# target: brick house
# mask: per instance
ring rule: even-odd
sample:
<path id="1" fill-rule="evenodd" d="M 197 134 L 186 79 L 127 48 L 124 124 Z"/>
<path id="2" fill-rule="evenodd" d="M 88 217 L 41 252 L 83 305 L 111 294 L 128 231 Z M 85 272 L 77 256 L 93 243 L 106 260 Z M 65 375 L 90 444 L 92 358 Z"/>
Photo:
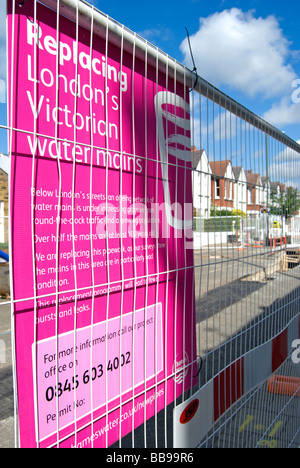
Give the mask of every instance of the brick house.
<path id="1" fill-rule="evenodd" d="M 192 163 L 194 171 L 193 172 L 193 197 L 194 209 L 197 216 L 204 218 L 208 218 L 210 214 L 211 198 L 211 170 L 207 156 L 205 150 L 196 150 L 196 148 L 192 148 Z"/>
<path id="2" fill-rule="evenodd" d="M 260 209 L 264 202 L 264 188 L 261 179 L 260 175 L 252 172 L 251 170 L 246 171 L 247 185 L 247 210 L 248 214 L 256 214 L 260 212 Z"/>
<path id="3" fill-rule="evenodd" d="M 246 174 L 243 167 L 241 166 L 237 166 L 239 167 L 233 167 L 233 171 L 235 176 L 234 201 L 234 206 L 236 210 L 240 210 L 245 213 L 247 212 L 247 179 Z"/>
<path id="4" fill-rule="evenodd" d="M 270 178 L 266 177 L 261 177 L 261 180 L 263 188 L 263 206 L 267 208 L 270 204 L 271 200 L 271 185 Z"/>
<path id="5" fill-rule="evenodd" d="M 225 209 L 231 210 L 234 209 L 234 197 L 235 181 L 235 177 L 231 163 L 229 160 L 209 162 L 212 174 L 211 177 L 211 194 L 212 204 L 219 207 Z"/>

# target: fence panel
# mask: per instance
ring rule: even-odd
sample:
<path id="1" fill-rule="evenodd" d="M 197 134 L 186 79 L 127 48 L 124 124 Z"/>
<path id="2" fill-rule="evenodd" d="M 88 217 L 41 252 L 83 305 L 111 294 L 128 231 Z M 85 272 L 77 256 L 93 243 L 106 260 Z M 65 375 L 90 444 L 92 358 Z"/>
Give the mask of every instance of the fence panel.
<path id="1" fill-rule="evenodd" d="M 10 251 L 13 357 L 15 393 L 16 444 L 21 447 L 170 447 L 181 448 L 208 447 L 274 447 L 299 445 L 299 350 L 300 326 L 299 303 L 299 254 L 296 231 L 299 204 L 297 167 L 300 145 L 123 26 L 81 0 L 8 0 L 8 123 L 0 127 L 8 133 L 8 150 L 10 157 Z"/>

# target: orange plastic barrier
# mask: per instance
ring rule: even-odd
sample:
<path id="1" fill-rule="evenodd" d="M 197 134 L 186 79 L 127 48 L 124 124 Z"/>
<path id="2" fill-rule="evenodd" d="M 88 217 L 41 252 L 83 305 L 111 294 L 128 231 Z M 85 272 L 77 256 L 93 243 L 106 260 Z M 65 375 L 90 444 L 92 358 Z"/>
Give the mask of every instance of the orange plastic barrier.
<path id="1" fill-rule="evenodd" d="M 300 397 L 300 378 L 289 377 L 289 376 L 274 375 L 268 379 L 268 392 L 276 394 L 294 396 Z"/>

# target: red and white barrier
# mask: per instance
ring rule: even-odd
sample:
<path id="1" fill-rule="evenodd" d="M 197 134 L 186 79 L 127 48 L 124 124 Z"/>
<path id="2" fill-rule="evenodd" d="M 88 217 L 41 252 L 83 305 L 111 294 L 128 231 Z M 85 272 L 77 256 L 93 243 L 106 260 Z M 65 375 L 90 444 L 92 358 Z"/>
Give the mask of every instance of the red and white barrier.
<path id="1" fill-rule="evenodd" d="M 188 448 L 197 447 L 205 436 L 212 428 L 215 422 L 237 401 L 253 389 L 267 380 L 285 361 L 289 356 L 293 341 L 300 338 L 300 314 L 279 334 L 271 340 L 252 350 L 231 364 L 211 380 L 189 399 L 174 409 L 173 435 L 175 448 Z"/>

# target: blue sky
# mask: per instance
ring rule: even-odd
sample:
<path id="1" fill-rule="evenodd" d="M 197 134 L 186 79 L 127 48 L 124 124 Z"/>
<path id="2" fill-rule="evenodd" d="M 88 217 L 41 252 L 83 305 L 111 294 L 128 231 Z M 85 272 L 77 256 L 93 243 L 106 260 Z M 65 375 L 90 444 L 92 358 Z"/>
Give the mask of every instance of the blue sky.
<path id="1" fill-rule="evenodd" d="M 300 3 L 289 0 L 284 2 L 265 0 L 234 1 L 230 0 L 212 0 L 208 2 L 201 0 L 175 0 L 142 2 L 135 0 L 125 2 L 120 0 L 89 0 L 100 10 L 152 42 L 168 54 L 191 68 L 190 55 L 187 48 L 185 26 L 189 30 L 194 54 L 199 75 L 250 109 L 270 122 L 296 140 L 300 140 L 300 90 L 300 38 L 299 31 Z M 3 18 L 3 11 L 5 0 L 1 0 L 0 11 L 0 84 L 0 123 L 5 123 L 6 110 L 2 90 L 5 77 L 5 61 L 3 53 L 5 41 Z M 0 131 L 0 152 L 5 150 L 5 139 Z"/>

